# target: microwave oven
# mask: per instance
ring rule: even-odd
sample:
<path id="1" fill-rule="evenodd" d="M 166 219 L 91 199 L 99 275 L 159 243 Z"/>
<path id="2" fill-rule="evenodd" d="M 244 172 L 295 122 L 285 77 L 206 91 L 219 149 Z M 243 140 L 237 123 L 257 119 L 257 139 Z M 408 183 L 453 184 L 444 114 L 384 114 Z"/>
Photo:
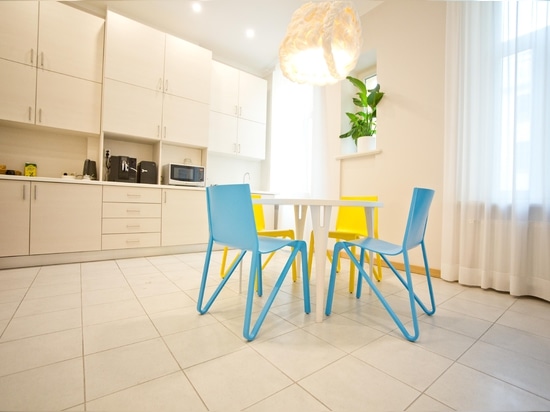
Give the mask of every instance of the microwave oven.
<path id="1" fill-rule="evenodd" d="M 163 166 L 163 184 L 174 185 L 199 186 L 205 186 L 205 171 L 203 166 L 199 166 L 188 164 L 182 164 L 170 163 Z"/>

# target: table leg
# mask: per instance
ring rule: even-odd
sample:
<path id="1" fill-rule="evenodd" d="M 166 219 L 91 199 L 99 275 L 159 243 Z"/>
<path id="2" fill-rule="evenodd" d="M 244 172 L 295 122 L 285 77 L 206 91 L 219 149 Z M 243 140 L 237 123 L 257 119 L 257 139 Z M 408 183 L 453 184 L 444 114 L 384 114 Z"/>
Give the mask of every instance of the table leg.
<path id="1" fill-rule="evenodd" d="M 367 228 L 367 232 L 370 236 L 374 236 L 374 222 L 373 215 L 374 207 L 365 207 L 366 219 Z M 374 261 L 374 255 L 372 251 L 369 251 L 369 274 L 371 281 L 374 279 L 373 273 Z M 369 286 L 369 294 L 373 293 L 372 290 Z"/>
<path id="2" fill-rule="evenodd" d="M 310 205 L 315 244 L 314 256 L 315 264 L 316 298 L 316 304 L 315 308 L 316 322 L 322 322 L 324 315 L 325 293 L 325 276 L 326 254 L 331 211 L 333 207 L 329 206 Z"/>

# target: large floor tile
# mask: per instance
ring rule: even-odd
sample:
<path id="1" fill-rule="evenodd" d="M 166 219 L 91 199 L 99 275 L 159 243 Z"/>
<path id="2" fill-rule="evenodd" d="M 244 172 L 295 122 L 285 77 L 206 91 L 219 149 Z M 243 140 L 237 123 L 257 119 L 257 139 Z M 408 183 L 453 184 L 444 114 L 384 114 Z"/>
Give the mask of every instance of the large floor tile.
<path id="1" fill-rule="evenodd" d="M 128 300 L 112 302 L 90 306 L 84 306 L 82 310 L 83 325 L 86 326 L 134 317 L 145 315 L 145 312 L 137 299 L 133 298 Z"/>
<path id="2" fill-rule="evenodd" d="M 329 343 L 341 350 L 350 353 L 385 335 L 379 331 L 345 317 L 333 313 L 322 322 L 316 322 L 302 329 Z"/>
<path id="3" fill-rule="evenodd" d="M 89 354 L 151 339 L 158 337 L 159 335 L 153 324 L 147 316 L 139 316 L 115 321 L 97 324 L 84 327 L 83 331 L 84 353 Z"/>
<path id="4" fill-rule="evenodd" d="M 0 410 L 5 411 L 59 411 L 84 403 L 84 380 L 82 359 L 78 358 L 6 376 L 0 378 Z"/>
<path id="5" fill-rule="evenodd" d="M 60 331 L 72 329 L 81 327 L 81 308 L 71 309 L 30 316 L 15 318 L 11 320 L 0 340 L 0 342 L 8 341 Z"/>
<path id="6" fill-rule="evenodd" d="M 194 307 L 196 303 L 185 292 L 179 291 L 176 292 L 145 297 L 140 297 L 139 299 L 147 313 L 151 314 L 171 310 L 188 307 Z"/>
<path id="7" fill-rule="evenodd" d="M 89 411 L 126 411 L 130 412 L 149 411 L 177 412 L 182 411 L 207 411 L 206 407 L 188 380 L 182 372 L 178 372 L 155 379 L 86 403 L 86 409 Z"/>
<path id="8" fill-rule="evenodd" d="M 79 292 L 71 294 L 32 299 L 25 299 L 20 305 L 14 317 L 19 317 L 36 315 L 63 310 L 72 309 L 81 307 L 81 295 Z"/>
<path id="9" fill-rule="evenodd" d="M 55 363 L 61 361 L 82 357 L 82 330 L 79 328 L 65 331 L 52 333 L 8 342 L 0 343 L 0 376 L 3 376 Z"/>
<path id="10" fill-rule="evenodd" d="M 218 322 L 214 317 L 208 314 L 200 315 L 194 307 L 186 307 L 183 308 L 160 312 L 148 315 L 150 318 L 161 335 L 162 337 L 212 324 Z"/>
<path id="11" fill-rule="evenodd" d="M 254 346 L 258 352 L 286 374 L 296 381 L 306 376 L 319 370 L 338 359 L 345 356 L 345 352 L 335 347 L 313 335 L 301 330 L 296 330 L 272 339 L 265 341 Z"/>
<path id="12" fill-rule="evenodd" d="M 30 287 L 41 267 L 29 267 L 31 268 L 26 268 L 8 269 L 0 270 L 0 291 L 16 289 L 26 288 Z"/>
<path id="13" fill-rule="evenodd" d="M 238 337 L 222 325 L 218 323 L 211 324 L 164 337 L 166 343 L 177 360 L 181 368 L 186 368 L 201 363 L 206 362 L 221 356 L 231 353 L 244 347 L 246 344 L 244 340 Z"/>
<path id="14" fill-rule="evenodd" d="M 542 411 L 550 409 L 550 401 L 546 400 L 503 381 L 463 365 L 455 364 L 427 390 L 426 394 L 440 402 L 456 410 L 497 411 Z"/>
<path id="15" fill-rule="evenodd" d="M 292 381 L 280 371 L 250 348 L 244 347 L 243 349 L 195 366 L 185 370 L 186 374 L 210 411 L 237 411 L 247 408 L 291 385 Z"/>
<path id="16" fill-rule="evenodd" d="M 503 325 L 533 334 L 542 336 L 546 338 L 550 338 L 550 318 L 533 316 L 533 314 L 525 313 L 509 310 L 503 316 L 499 318 L 497 322 L 499 325 Z M 550 304 L 548 304 L 549 308 L 550 311 Z"/>
<path id="17" fill-rule="evenodd" d="M 451 366 L 452 362 L 451 360 L 423 348 L 413 343 L 407 341 L 401 338 L 397 338 L 390 336 L 385 336 L 352 353 L 354 356 L 422 392 L 430 385 L 447 369 Z"/>
<path id="18" fill-rule="evenodd" d="M 457 332 L 474 339 L 477 339 L 485 333 L 491 326 L 492 322 L 467 315 L 440 307 L 438 307 L 435 314 L 432 316 L 425 316 L 421 318 L 421 322 L 430 324 L 450 331 Z"/>
<path id="19" fill-rule="evenodd" d="M 550 364 L 533 358 L 527 354 L 517 352 L 513 352 L 484 342 L 478 342 L 458 361 L 463 364 L 514 385 L 525 390 L 545 398 L 550 399 Z"/>
<path id="20" fill-rule="evenodd" d="M 329 411 L 329 409 L 298 385 L 294 384 L 255 404 L 250 407 L 245 409 L 246 412 L 277 412 L 281 411 L 290 412 L 318 412 Z"/>
<path id="21" fill-rule="evenodd" d="M 409 386 L 352 356 L 348 355 L 300 381 L 299 384 L 303 387 L 317 399 L 332 410 L 339 411 L 355 411 L 359 410 L 390 411 L 404 410 L 421 394 Z"/>
<path id="22" fill-rule="evenodd" d="M 86 384 L 86 396 L 88 401 L 155 379 L 178 371 L 179 367 L 161 339 L 151 340 L 85 356 Z"/>
<path id="23" fill-rule="evenodd" d="M 550 364 L 550 338 L 548 338 L 528 333 L 522 333 L 517 329 L 497 324 L 494 324 L 489 330 L 481 339 L 483 341 L 499 347 L 514 351 Z"/>

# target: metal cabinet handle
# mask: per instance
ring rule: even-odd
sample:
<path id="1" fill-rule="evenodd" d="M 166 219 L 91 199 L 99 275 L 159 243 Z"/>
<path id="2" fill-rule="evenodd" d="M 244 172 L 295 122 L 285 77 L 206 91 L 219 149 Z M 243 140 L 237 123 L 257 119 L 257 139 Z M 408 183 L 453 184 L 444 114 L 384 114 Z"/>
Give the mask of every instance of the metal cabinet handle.
<path id="1" fill-rule="evenodd" d="M 34 64 L 34 48 L 31 48 L 31 56 L 30 61 L 33 66 Z"/>
<path id="2" fill-rule="evenodd" d="M 41 52 L 41 66 L 43 69 L 44 65 L 44 52 Z"/>
<path id="3" fill-rule="evenodd" d="M 34 200 L 37 200 L 37 187 L 35 184 L 34 189 Z"/>
<path id="4" fill-rule="evenodd" d="M 26 185 L 23 185 L 23 200 L 26 200 Z"/>
<path id="5" fill-rule="evenodd" d="M 33 107 L 29 106 L 28 113 L 28 117 L 29 123 L 32 119 L 32 108 Z"/>
<path id="6" fill-rule="evenodd" d="M 167 92 L 168 90 L 168 80 L 165 80 L 165 87 L 164 91 Z"/>
<path id="7" fill-rule="evenodd" d="M 40 107 L 39 112 L 39 123 L 42 123 L 42 110 Z"/>

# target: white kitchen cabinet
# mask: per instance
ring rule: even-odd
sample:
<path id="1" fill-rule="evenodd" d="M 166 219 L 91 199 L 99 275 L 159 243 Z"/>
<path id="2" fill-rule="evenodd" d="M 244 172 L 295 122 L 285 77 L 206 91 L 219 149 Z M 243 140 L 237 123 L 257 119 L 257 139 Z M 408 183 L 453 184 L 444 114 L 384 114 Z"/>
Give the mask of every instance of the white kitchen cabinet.
<path id="1" fill-rule="evenodd" d="M 102 19 L 57 2 L 41 2 L 39 18 L 32 13 L 33 7 L 38 11 L 38 2 L 1 2 L 0 10 L 5 12 L 0 19 L 12 18 L 16 23 L 19 19 L 27 19 L 22 26 L 27 28 L 35 36 L 33 41 L 10 22 L 4 27 L 0 26 L 0 54 L 7 59 L 0 61 L 2 72 L 0 83 L 2 94 L 10 97 L 0 102 L 0 118 L 14 121 L 98 134 L 100 130 L 100 121 L 103 39 L 104 24 Z M 13 42 L 13 50 L 6 43 Z M 18 36 L 22 36 L 20 40 L 13 39 Z"/>
<path id="2" fill-rule="evenodd" d="M 179 144 L 198 147 L 208 147 L 209 109 L 208 104 L 194 101 L 176 96 L 165 94 L 163 100 L 162 131 L 162 140 Z"/>
<path id="3" fill-rule="evenodd" d="M 160 201 L 161 189 L 152 188 L 121 186 L 103 186 L 102 250 L 137 248 L 142 247 L 159 247 L 161 243 L 161 206 Z"/>
<path id="4" fill-rule="evenodd" d="M 149 138 L 159 140 L 161 136 L 161 124 L 163 93 L 161 92 L 130 84 L 106 78 L 104 82 L 103 127 L 104 131 L 132 136 Z"/>
<path id="5" fill-rule="evenodd" d="M 37 74 L 36 115 L 35 124 L 40 125 L 97 134 L 100 130 L 101 100 L 101 84 L 72 77 L 40 69 Z"/>
<path id="6" fill-rule="evenodd" d="M 30 255 L 43 254 L 88 251 L 96 251 L 101 249 L 101 238 L 102 194 L 100 185 L 90 184 L 73 184 L 46 182 L 32 182 L 31 187 L 30 242 Z"/>
<path id="7" fill-rule="evenodd" d="M 266 124 L 267 102 L 267 84 L 265 80 L 217 62 L 213 62 L 212 69 L 212 81 L 210 113 L 209 150 L 220 153 L 233 154 L 258 159 L 265 159 Z"/>
<path id="8" fill-rule="evenodd" d="M 212 67 L 210 110 L 234 116 L 266 124 L 267 108 L 267 81 L 263 79 L 221 63 L 213 61 Z"/>
<path id="9" fill-rule="evenodd" d="M 210 104 L 210 95 L 212 56 L 211 51 L 171 35 L 167 34 L 166 39 L 164 75 L 164 91 L 169 94 L 186 98 L 198 102 L 206 104 Z"/>
<path id="10" fill-rule="evenodd" d="M 20 181 L 9 181 L 0 181 L 0 211 L 0 225 L 2 236 L 0 236 L 0 257 L 29 255 L 29 224 L 30 202 L 30 182 Z"/>
<path id="11" fill-rule="evenodd" d="M 162 246 L 188 245 L 191 244 L 203 244 L 208 242 L 208 223 L 206 203 L 206 194 L 204 190 L 168 189 L 163 189 L 162 214 Z"/>
<path id="12" fill-rule="evenodd" d="M 28 65 L 36 66 L 38 27 L 38 1 L 0 1 L 0 58 Z"/>
<path id="13" fill-rule="evenodd" d="M 105 63 L 105 77 L 149 89 L 162 91 L 163 87 L 165 33 L 113 12 L 109 11 L 106 18 Z"/>
<path id="14" fill-rule="evenodd" d="M 107 32 L 105 65 L 104 131 L 131 136 L 161 139 L 167 142 L 200 147 L 206 147 L 208 143 L 208 107 L 210 96 L 210 82 L 211 52 L 207 50 L 109 11 L 107 19 Z"/>

